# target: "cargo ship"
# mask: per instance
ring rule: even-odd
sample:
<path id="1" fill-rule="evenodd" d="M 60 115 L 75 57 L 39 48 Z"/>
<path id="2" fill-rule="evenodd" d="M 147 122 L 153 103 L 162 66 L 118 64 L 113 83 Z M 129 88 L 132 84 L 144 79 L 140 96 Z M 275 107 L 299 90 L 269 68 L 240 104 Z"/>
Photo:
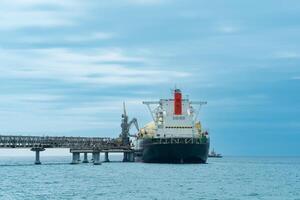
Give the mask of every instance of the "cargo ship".
<path id="1" fill-rule="evenodd" d="M 135 147 L 136 149 L 136 160 L 148 163 L 206 163 L 208 155 L 210 142 L 208 132 L 202 129 L 200 121 L 196 120 L 202 105 L 206 104 L 206 102 L 196 101 L 198 102 L 191 101 L 187 98 L 182 99 L 182 92 L 178 89 L 174 89 L 173 92 L 174 98 L 168 99 L 161 99 L 158 101 L 144 101 L 143 104 L 147 105 L 153 120 L 144 127 L 140 129 L 137 135 Z M 193 108 L 198 106 L 198 109 Z"/>

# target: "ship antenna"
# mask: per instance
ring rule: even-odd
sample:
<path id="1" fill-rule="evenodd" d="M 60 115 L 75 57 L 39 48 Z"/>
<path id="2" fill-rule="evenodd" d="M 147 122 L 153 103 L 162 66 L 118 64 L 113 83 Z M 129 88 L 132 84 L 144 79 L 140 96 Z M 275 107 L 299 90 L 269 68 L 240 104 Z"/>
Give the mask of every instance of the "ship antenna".
<path id="1" fill-rule="evenodd" d="M 174 91 L 175 90 L 170 88 L 170 92 L 171 96 L 173 95 Z"/>
<path id="2" fill-rule="evenodd" d="M 126 111 L 125 102 L 123 100 L 123 106 L 124 114 L 126 117 Z"/>

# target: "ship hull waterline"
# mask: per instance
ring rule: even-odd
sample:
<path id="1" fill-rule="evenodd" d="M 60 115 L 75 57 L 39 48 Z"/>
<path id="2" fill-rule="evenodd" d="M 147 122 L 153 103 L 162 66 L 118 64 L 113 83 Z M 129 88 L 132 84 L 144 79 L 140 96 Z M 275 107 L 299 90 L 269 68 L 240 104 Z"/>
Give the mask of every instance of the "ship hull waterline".
<path id="1" fill-rule="evenodd" d="M 143 146 L 139 160 L 146 163 L 206 163 L 208 155 L 209 149 L 209 143 L 193 144 L 154 144 L 148 143 L 144 145 Z"/>

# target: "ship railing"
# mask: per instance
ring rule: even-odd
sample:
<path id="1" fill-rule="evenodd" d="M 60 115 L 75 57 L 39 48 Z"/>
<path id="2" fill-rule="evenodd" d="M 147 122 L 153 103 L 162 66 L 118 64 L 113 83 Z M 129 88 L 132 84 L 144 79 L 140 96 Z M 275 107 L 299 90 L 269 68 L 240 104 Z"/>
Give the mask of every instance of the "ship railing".
<path id="1" fill-rule="evenodd" d="M 203 138 L 176 138 L 170 137 L 172 138 L 152 138 L 152 143 L 157 144 L 200 144 L 205 143 L 208 141 L 201 139 Z"/>

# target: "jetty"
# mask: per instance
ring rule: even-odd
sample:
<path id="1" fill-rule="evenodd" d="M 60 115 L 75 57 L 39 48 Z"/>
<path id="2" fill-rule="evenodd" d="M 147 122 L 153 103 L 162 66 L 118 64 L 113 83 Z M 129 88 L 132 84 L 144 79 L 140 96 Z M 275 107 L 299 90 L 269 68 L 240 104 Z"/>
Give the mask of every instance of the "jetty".
<path id="1" fill-rule="evenodd" d="M 105 162 L 109 162 L 108 153 L 111 152 L 117 152 L 125 154 L 123 160 L 125 162 L 133 161 L 133 155 L 134 151 L 130 145 L 123 145 L 122 141 L 118 139 L 95 137 L 64 137 L 42 136 L 27 136 L 5 135 L 0 135 L 0 148 L 28 148 L 35 153 L 35 164 L 41 164 L 40 157 L 40 152 L 44 151 L 48 148 L 69 148 L 72 155 L 72 160 L 71 164 L 78 164 L 80 159 L 80 154 L 83 153 L 84 155 L 84 163 L 88 162 L 87 159 L 87 154 L 90 153 L 92 154 L 93 161 L 95 165 L 100 164 L 100 153 L 105 153 Z"/>
<path id="2" fill-rule="evenodd" d="M 138 126 L 137 121 L 134 117 L 130 122 L 126 113 L 125 104 L 123 104 L 124 108 L 124 112 L 122 115 L 121 127 L 122 131 L 118 138 L 100 137 L 76 137 L 54 136 L 32 136 L 14 135 L 10 135 L 0 134 L 0 148 L 12 148 L 16 149 L 21 148 L 27 148 L 34 152 L 35 152 L 35 161 L 34 163 L 38 165 L 41 164 L 40 157 L 40 152 L 44 151 L 48 148 L 69 148 L 72 155 L 72 159 L 71 164 L 80 164 L 80 154 L 83 154 L 84 156 L 82 163 L 88 163 L 88 153 L 92 154 L 92 162 L 96 165 L 101 164 L 100 158 L 100 154 L 104 152 L 104 162 L 109 162 L 109 153 L 123 153 L 123 162 L 133 162 L 135 158 L 135 151 L 131 145 L 130 140 L 130 136 L 129 131 L 133 123 L 138 131 Z"/>

